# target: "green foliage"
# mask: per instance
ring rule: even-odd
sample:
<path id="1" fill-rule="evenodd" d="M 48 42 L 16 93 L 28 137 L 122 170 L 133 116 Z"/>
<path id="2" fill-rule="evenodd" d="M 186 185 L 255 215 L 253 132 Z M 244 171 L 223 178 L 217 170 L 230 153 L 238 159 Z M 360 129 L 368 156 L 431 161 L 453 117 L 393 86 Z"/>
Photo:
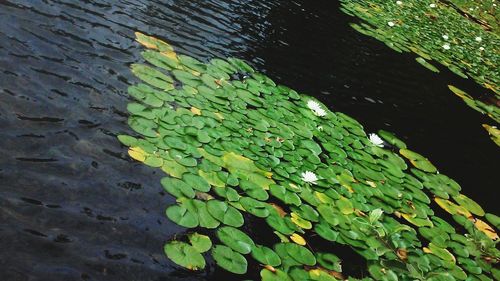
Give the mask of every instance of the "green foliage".
<path id="1" fill-rule="evenodd" d="M 470 77 L 487 89 L 491 89 L 496 95 L 500 94 L 499 56 L 498 47 L 500 40 L 498 22 L 500 15 L 494 1 L 486 1 L 476 0 L 472 1 L 454 0 L 444 1 L 418 0 L 387 1 L 383 0 L 341 0 L 343 12 L 361 19 L 360 23 L 352 24 L 353 28 L 362 33 L 382 41 L 389 47 L 399 52 L 412 52 L 419 56 L 417 62 L 434 72 L 440 71 L 428 61 L 433 60 L 440 63 L 451 71 L 464 78 Z"/>
<path id="2" fill-rule="evenodd" d="M 500 257 L 496 246 L 499 217 L 487 213 L 472 199 L 460 193 L 460 184 L 440 173 L 430 160 L 411 150 L 391 132 L 379 131 L 385 142 L 373 135 L 368 137 L 360 123 L 345 114 L 330 111 L 321 103 L 284 86 L 275 84 L 270 78 L 256 72 L 246 63 L 237 59 L 216 59 L 203 63 L 186 56 L 177 55 L 167 43 L 142 34 L 136 39 L 151 50 L 143 53 L 146 60 L 155 66 L 134 66 L 134 72 L 150 86 L 132 86 L 130 92 L 140 103 L 134 102 L 129 106 L 131 127 L 138 133 L 135 137 L 120 135 L 118 140 L 128 147 L 131 157 L 152 167 L 160 168 L 169 175 L 161 180 L 161 186 L 178 201 L 166 209 L 168 219 L 185 228 L 216 229 L 204 234 L 190 233 L 165 244 L 166 256 L 180 266 L 193 270 L 201 270 L 206 266 L 202 253 L 210 255 L 219 267 L 236 274 L 246 274 L 249 265 L 246 258 L 251 258 L 264 267 L 261 271 L 262 280 L 343 280 L 341 259 L 327 250 L 332 243 L 346 245 L 368 262 L 366 280 L 485 280 L 499 274 L 495 269 Z M 255 245 L 252 234 L 270 228 L 270 233 L 258 233 L 280 242 L 273 245 Z M 448 222 L 435 214 L 436 207 L 452 214 L 454 221 Z M 250 217 L 268 226 L 250 225 L 244 223 Z M 177 85 L 175 89 L 170 87 L 169 81 Z M 153 94 L 157 99 L 146 97 Z"/>

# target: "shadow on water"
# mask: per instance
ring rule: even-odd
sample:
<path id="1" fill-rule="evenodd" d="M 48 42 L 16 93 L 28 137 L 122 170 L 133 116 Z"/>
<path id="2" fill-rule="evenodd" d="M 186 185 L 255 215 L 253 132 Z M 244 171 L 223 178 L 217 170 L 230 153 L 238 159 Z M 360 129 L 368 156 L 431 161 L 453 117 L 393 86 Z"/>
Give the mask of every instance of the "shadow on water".
<path id="1" fill-rule="evenodd" d="M 162 173 L 130 160 L 116 139 L 116 134 L 130 131 L 126 122 L 127 86 L 134 81 L 128 67 L 139 59 L 141 49 L 133 40 L 133 31 L 139 30 L 168 40 L 181 52 L 201 59 L 232 56 L 246 59 L 278 81 L 319 98 L 334 110 L 347 113 L 361 121 L 370 132 L 382 128 L 396 132 L 413 148 L 427 156 L 446 174 L 458 180 L 469 195 L 494 212 L 495 163 L 499 160 L 497 150 L 479 124 L 489 121 L 464 105 L 445 88 L 450 81 L 469 92 L 483 91 L 472 82 L 459 79 L 446 71 L 436 75 L 419 66 L 411 55 L 399 55 L 375 40 L 356 33 L 346 24 L 353 19 L 340 13 L 336 4 L 329 1 L 189 1 L 91 0 L 77 2 L 69 0 L 0 0 L 0 7 L 0 185 L 0 280 L 236 280 L 209 262 L 208 270 L 196 275 L 179 269 L 164 256 L 162 249 L 164 242 L 185 231 L 167 220 L 163 210 L 174 200 L 163 192 L 159 183 Z M 356 257 L 345 250 L 344 269 L 357 262 Z M 255 269 L 243 278 L 257 278 L 259 272 Z M 257 239 L 267 239 L 257 232 L 263 228 L 254 228 Z"/>

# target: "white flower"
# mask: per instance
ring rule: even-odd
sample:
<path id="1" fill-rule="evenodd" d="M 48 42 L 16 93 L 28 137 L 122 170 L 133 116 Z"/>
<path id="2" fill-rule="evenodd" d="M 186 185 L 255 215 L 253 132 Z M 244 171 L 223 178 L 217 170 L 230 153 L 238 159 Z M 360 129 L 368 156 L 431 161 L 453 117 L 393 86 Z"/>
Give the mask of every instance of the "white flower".
<path id="1" fill-rule="evenodd" d="M 442 46 L 444 48 L 442 49 L 449 50 L 451 48 L 449 44 L 447 43 Z"/>
<path id="2" fill-rule="evenodd" d="M 449 36 L 445 34 L 446 35 L 444 35 L 441 37 L 445 40 L 448 40 L 449 38 Z"/>
<path id="3" fill-rule="evenodd" d="M 369 141 L 374 145 L 379 147 L 383 147 L 383 144 L 384 142 L 377 134 L 373 133 L 371 134 L 369 134 Z"/>
<path id="4" fill-rule="evenodd" d="M 402 5 L 404 3 L 401 1 L 396 1 L 397 6 L 398 5 Z"/>
<path id="5" fill-rule="evenodd" d="M 317 129 L 319 131 L 323 131 L 323 126 L 318 126 Z"/>
<path id="6" fill-rule="evenodd" d="M 307 103 L 308 108 L 311 109 L 316 116 L 320 116 L 321 117 L 326 115 L 326 111 L 322 108 L 321 107 L 319 103 L 315 101 L 311 100 L 310 99 Z"/>
<path id="7" fill-rule="evenodd" d="M 318 181 L 317 175 L 310 171 L 306 171 L 301 174 L 303 182 L 309 183 L 316 184 L 317 179 Z"/>
<path id="8" fill-rule="evenodd" d="M 429 5 L 431 8 L 436 8 L 436 4 L 433 3 Z"/>
<path id="9" fill-rule="evenodd" d="M 484 47 L 480 47 L 479 49 L 480 51 L 484 51 L 485 50 Z"/>
<path id="10" fill-rule="evenodd" d="M 482 38 L 478 36 L 479 37 L 475 37 L 475 41 L 480 42 L 482 41 Z"/>
<path id="11" fill-rule="evenodd" d="M 391 27 L 395 26 L 395 23 L 391 21 L 390 20 L 387 24 Z"/>

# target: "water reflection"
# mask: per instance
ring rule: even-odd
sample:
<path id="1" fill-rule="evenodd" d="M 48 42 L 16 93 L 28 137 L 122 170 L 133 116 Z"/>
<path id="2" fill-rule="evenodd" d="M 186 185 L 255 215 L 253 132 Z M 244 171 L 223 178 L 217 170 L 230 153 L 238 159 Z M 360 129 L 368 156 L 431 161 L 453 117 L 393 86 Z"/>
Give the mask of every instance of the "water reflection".
<path id="1" fill-rule="evenodd" d="M 130 160 L 116 139 L 116 133 L 130 132 L 126 121 L 127 87 L 133 80 L 128 65 L 139 60 L 140 47 L 133 41 L 133 31 L 138 30 L 169 40 L 179 52 L 202 59 L 232 56 L 248 59 L 257 67 L 283 83 L 318 97 L 334 108 L 357 118 L 373 130 L 384 126 L 401 134 L 416 150 L 424 153 L 447 174 L 460 180 L 464 188 L 484 186 L 483 194 L 494 195 L 487 187 L 493 184 L 492 174 L 498 157 L 491 153 L 495 148 L 478 125 L 482 119 L 467 109 L 455 97 L 444 90 L 448 81 L 456 79 L 447 73 L 437 76 L 422 69 L 409 57 L 394 53 L 375 41 L 358 34 L 347 26 L 349 18 L 339 12 L 336 3 L 308 1 L 142 1 L 138 0 L 104 1 L 54 1 L 0 0 L 0 120 L 1 124 L 0 205 L 0 262 L 5 280 L 222 280 L 228 277 L 210 263 L 207 272 L 193 275 L 177 268 L 162 254 L 163 243 L 184 230 L 169 222 L 164 215 L 164 207 L 173 201 L 159 186 L 161 173 Z M 476 86 L 457 80 L 456 85 L 471 93 Z M 461 141 L 451 141 L 449 137 L 459 132 Z M 485 199 L 475 197 L 483 206 L 492 207 Z M 441 114 L 445 105 L 450 114 Z M 484 166 L 476 165 L 479 158 Z"/>

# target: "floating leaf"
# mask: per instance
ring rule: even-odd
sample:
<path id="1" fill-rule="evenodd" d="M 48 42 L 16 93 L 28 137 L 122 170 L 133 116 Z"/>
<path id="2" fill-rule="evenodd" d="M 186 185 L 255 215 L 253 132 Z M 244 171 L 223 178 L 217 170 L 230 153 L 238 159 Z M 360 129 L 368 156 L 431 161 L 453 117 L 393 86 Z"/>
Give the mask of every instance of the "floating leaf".
<path id="1" fill-rule="evenodd" d="M 212 59 L 207 64 L 184 55 L 177 55 L 166 42 L 142 34 L 136 39 L 148 49 L 141 54 L 150 65 L 133 64 L 132 71 L 144 82 L 129 87 L 128 92 L 133 99 L 128 105 L 130 127 L 138 133 L 138 137 L 118 136 L 120 142 L 129 147 L 131 157 L 147 165 L 160 168 L 171 176 L 163 178 L 161 182 L 165 190 L 177 198 L 177 203 L 167 208 L 166 215 L 181 227 L 214 229 L 223 245 L 212 247 L 212 255 L 217 265 L 234 273 L 243 274 L 247 269 L 247 261 L 241 254 L 251 254 L 256 261 L 264 265 L 261 275 L 263 280 L 328 280 L 343 279 L 339 257 L 329 253 L 313 253 L 321 243 L 326 250 L 333 243 L 343 244 L 368 261 L 368 270 L 375 279 L 393 281 L 411 279 L 447 280 L 473 278 L 483 279 L 495 272 L 489 262 L 497 259 L 498 251 L 494 246 L 498 237 L 493 227 L 471 215 L 483 216 L 498 228 L 498 217 L 487 213 L 475 202 L 460 193 L 461 185 L 441 173 L 423 156 L 406 148 L 406 144 L 391 133 L 381 130 L 377 133 L 386 141 L 386 148 L 371 145 L 360 123 L 343 113 L 328 111 L 325 105 L 317 105 L 328 114 L 320 117 L 314 114 L 307 102 L 312 99 L 284 86 L 278 85 L 265 75 L 256 72 L 244 62 L 237 59 Z M 391 27 L 373 29 L 378 23 L 373 12 L 395 11 L 408 15 L 424 9 L 438 19 L 442 18 L 441 10 L 431 9 L 424 3 L 403 3 L 390 2 L 355 10 L 363 15 L 365 21 L 353 26 L 372 36 L 390 36 L 395 42 L 386 42 L 389 47 L 399 51 L 410 50 L 422 57 L 417 60 L 428 68 L 431 57 L 448 65 L 452 71 L 459 72 L 463 65 L 433 57 L 427 48 L 403 44 L 397 30 L 407 30 L 408 18 L 402 17 Z M 213 246 L 209 236 L 191 232 L 187 236 L 191 245 L 183 242 L 169 242 L 172 246 L 181 256 L 170 258 L 188 268 L 201 269 L 206 265 L 200 254 Z M 252 220 L 264 219 L 280 241 L 272 250 L 265 246 L 257 246 L 245 232 L 250 228 L 235 229 L 244 225 L 243 214 Z M 469 105 L 494 119 L 500 115 L 495 108 L 474 99 L 462 91 L 449 87 Z M 454 220 L 469 232 L 466 238 L 458 229 L 438 217 L 430 198 L 453 216 Z M 319 178 L 313 183 L 305 182 L 301 173 L 309 171 Z M 400 148 L 399 153 L 415 166 L 409 175 L 406 160 L 397 154 L 389 144 Z M 418 228 L 418 232 L 399 221 L 401 217 Z M 367 3 L 342 0 L 343 5 L 348 2 L 358 8 Z M 198 252 L 192 265 L 186 252 Z M 422 237 L 432 242 L 422 252 Z M 432 46 L 437 41 L 427 40 Z"/>
<path id="2" fill-rule="evenodd" d="M 195 232 L 195 233 L 189 235 L 188 237 L 191 244 L 199 253 L 203 253 L 208 251 L 212 246 L 211 240 L 208 236 L 200 234 Z"/>
<path id="3" fill-rule="evenodd" d="M 264 218 L 268 216 L 269 214 L 269 205 L 260 201 L 254 199 L 249 197 L 242 197 L 239 201 L 245 210 L 250 213 L 258 217 Z"/>
<path id="4" fill-rule="evenodd" d="M 135 32 L 136 40 L 138 42 L 148 48 L 157 50 L 161 52 L 168 51 L 173 51 L 173 49 L 171 45 L 163 41 L 151 36 L 148 36 L 144 34 L 139 32 Z"/>
<path id="5" fill-rule="evenodd" d="M 417 153 L 407 149 L 400 149 L 400 154 L 407 158 L 415 167 L 423 171 L 431 173 L 435 173 L 437 170 L 436 168 L 428 159 Z"/>
<path id="6" fill-rule="evenodd" d="M 424 247 L 423 250 L 425 253 L 429 253 L 433 254 L 446 261 L 453 262 L 454 264 L 456 260 L 454 256 L 446 249 L 441 248 L 437 246 L 432 243 L 429 243 L 428 248 Z"/>
<path id="7" fill-rule="evenodd" d="M 461 206 L 457 205 L 450 201 L 439 198 L 435 198 L 434 201 L 442 208 L 449 213 L 453 215 L 458 214 L 462 215 L 468 218 L 468 217 L 472 217 L 472 215 L 468 210 Z"/>
<path id="8" fill-rule="evenodd" d="M 218 229 L 217 236 L 224 244 L 228 246 L 232 249 L 242 254 L 246 254 L 250 253 L 252 249 L 255 245 L 251 238 L 243 232 L 233 227 L 224 226 Z"/>
<path id="9" fill-rule="evenodd" d="M 138 147 L 131 147 L 128 151 L 129 155 L 134 159 L 141 162 L 144 162 L 146 159 L 147 154 L 142 148 Z"/>
<path id="10" fill-rule="evenodd" d="M 291 214 L 291 221 L 298 226 L 304 229 L 311 229 L 312 227 L 312 226 L 311 222 L 308 221 L 303 219 L 297 214 L 293 212 Z"/>
<path id="11" fill-rule="evenodd" d="M 285 243 L 284 245 L 287 252 L 291 257 L 301 264 L 312 266 L 316 264 L 316 259 L 314 255 L 306 248 L 302 246 L 292 243 Z"/>
<path id="12" fill-rule="evenodd" d="M 165 245 L 164 250 L 169 259 L 170 259 L 177 264 L 190 270 L 197 270 L 205 268 L 205 260 L 198 250 L 196 250 L 195 247 L 189 245 L 183 242 L 175 241 L 171 241 Z"/>
<path id="13" fill-rule="evenodd" d="M 217 265 L 230 272 L 237 274 L 245 274 L 247 270 L 247 262 L 245 258 L 240 254 L 234 251 L 230 248 L 225 246 L 219 245 L 215 245 L 212 250 L 212 255 Z"/>
<path id="14" fill-rule="evenodd" d="M 330 253 L 318 253 L 317 255 L 318 263 L 323 267 L 327 269 L 332 270 L 337 272 L 341 272 L 342 270 L 340 263 L 341 262 L 339 258 L 335 255 Z"/>
<path id="15" fill-rule="evenodd" d="M 500 229 L 500 217 L 494 214 L 487 213 L 485 216 L 486 219 L 496 227 L 494 228 Z"/>
<path id="16" fill-rule="evenodd" d="M 243 217 L 240 212 L 233 207 L 224 202 L 216 200 L 210 200 L 206 202 L 208 211 L 214 218 L 227 225 L 235 227 L 239 227 L 243 225 L 244 221 Z"/>
<path id="17" fill-rule="evenodd" d="M 479 219 L 475 219 L 474 222 L 475 227 L 487 235 L 490 239 L 495 240 L 496 240 L 500 237 L 498 235 L 493 228 L 483 221 Z"/>
<path id="18" fill-rule="evenodd" d="M 252 249 L 251 253 L 252 257 L 262 264 L 272 266 L 277 266 L 281 264 L 281 260 L 277 254 L 271 249 L 265 246 L 257 245 L 255 245 Z"/>
<path id="19" fill-rule="evenodd" d="M 393 134 L 387 131 L 383 130 L 379 130 L 378 133 L 379 136 L 389 143 L 401 149 L 406 149 L 407 147 L 405 143 Z"/>
<path id="20" fill-rule="evenodd" d="M 268 270 L 270 269 L 265 268 L 263 269 L 262 269 L 260 273 L 261 279 L 263 281 L 293 281 L 286 273 L 278 269 Z"/>
<path id="21" fill-rule="evenodd" d="M 484 210 L 481 207 L 481 206 L 471 199 L 466 196 L 462 194 L 457 195 L 452 198 L 458 203 L 458 204 L 466 209 L 472 213 L 479 216 L 484 216 L 485 214 Z"/>
<path id="22" fill-rule="evenodd" d="M 196 213 L 189 211 L 187 207 L 183 205 L 172 205 L 167 208 L 166 213 L 169 219 L 181 226 L 188 228 L 193 228 L 197 226 L 199 222 Z"/>
<path id="23" fill-rule="evenodd" d="M 191 187 L 197 190 L 202 192 L 206 192 L 210 191 L 211 188 L 209 183 L 203 178 L 197 175 L 191 174 L 186 174 L 184 175 L 183 176 L 183 181 Z"/>
<path id="24" fill-rule="evenodd" d="M 187 184 L 181 180 L 173 178 L 168 177 L 164 177 L 163 179 L 162 177 L 161 183 L 164 189 L 172 195 L 176 197 L 177 198 L 184 197 L 189 198 L 193 198 L 195 197 L 195 193 L 193 189 Z"/>
<path id="25" fill-rule="evenodd" d="M 291 235 L 290 238 L 293 242 L 299 245 L 304 246 L 307 244 L 306 240 L 300 235 L 296 233 L 295 233 Z"/>

